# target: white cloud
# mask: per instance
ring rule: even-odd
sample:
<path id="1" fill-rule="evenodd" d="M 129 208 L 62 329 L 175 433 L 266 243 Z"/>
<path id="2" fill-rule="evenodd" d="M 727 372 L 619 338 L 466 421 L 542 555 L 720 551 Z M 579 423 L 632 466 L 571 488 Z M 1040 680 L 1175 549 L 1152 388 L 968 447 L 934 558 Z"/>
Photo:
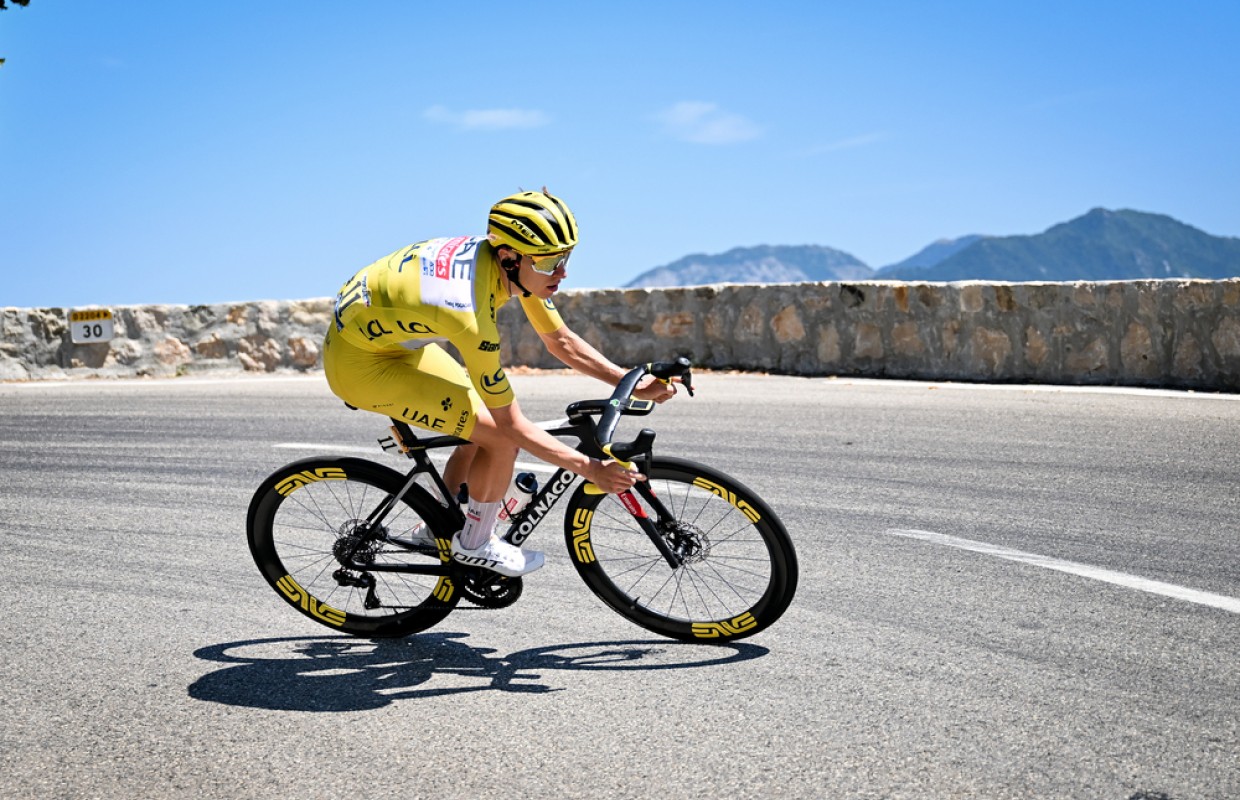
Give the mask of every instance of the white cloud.
<path id="1" fill-rule="evenodd" d="M 722 110 L 714 103 L 694 101 L 682 101 L 655 116 L 663 125 L 666 131 L 675 138 L 692 143 L 707 144 L 727 144 L 751 140 L 759 137 L 762 133 L 762 128 L 743 116 Z"/>
<path id="2" fill-rule="evenodd" d="M 872 132 L 835 141 L 806 149 L 798 154 L 803 157 L 811 156 L 863 147 L 889 139 L 890 135 L 884 132 Z"/>
<path id="3" fill-rule="evenodd" d="M 443 106 L 437 105 L 429 108 L 423 113 L 423 117 L 430 121 L 448 125 L 466 130 L 499 130 L 540 128 L 549 124 L 551 119 L 542 111 L 523 109 L 490 109 L 454 111 Z"/>

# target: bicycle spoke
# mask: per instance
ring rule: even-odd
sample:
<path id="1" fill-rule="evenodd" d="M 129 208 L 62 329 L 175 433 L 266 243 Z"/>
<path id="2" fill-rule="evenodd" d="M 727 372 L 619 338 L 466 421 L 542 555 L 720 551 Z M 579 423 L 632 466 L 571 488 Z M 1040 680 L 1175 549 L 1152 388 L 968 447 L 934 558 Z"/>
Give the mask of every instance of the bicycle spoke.
<path id="1" fill-rule="evenodd" d="M 674 568 L 617 496 L 575 497 L 566 530 L 569 547 L 584 546 L 573 562 L 592 589 L 620 613 L 652 630 L 689 641 L 701 637 L 725 640 L 748 635 L 773 622 L 785 609 L 795 587 L 795 568 L 777 548 L 785 547 L 786 535 L 762 504 L 725 476 L 682 460 L 662 459 L 652 464 L 648 485 L 666 513 L 659 518 L 644 500 L 640 500 L 664 543 L 679 560 Z"/>

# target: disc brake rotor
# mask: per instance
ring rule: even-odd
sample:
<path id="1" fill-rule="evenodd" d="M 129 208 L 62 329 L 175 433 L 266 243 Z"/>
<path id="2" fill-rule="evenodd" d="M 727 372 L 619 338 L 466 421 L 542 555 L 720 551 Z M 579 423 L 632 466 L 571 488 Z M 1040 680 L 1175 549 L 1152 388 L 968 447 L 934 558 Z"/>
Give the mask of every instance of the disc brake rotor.
<path id="1" fill-rule="evenodd" d="M 710 540 L 706 533 L 696 526 L 681 522 L 676 522 L 671 525 L 667 533 L 668 544 L 675 553 L 680 556 L 684 563 L 701 563 L 709 557 L 711 546 Z"/>

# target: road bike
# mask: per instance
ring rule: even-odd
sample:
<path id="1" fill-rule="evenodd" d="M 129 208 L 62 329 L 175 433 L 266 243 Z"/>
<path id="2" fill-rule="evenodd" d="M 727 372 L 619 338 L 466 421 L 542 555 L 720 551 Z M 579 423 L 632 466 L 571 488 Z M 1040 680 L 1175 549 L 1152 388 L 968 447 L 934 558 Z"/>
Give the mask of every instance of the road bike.
<path id="1" fill-rule="evenodd" d="M 560 467 L 511 520 L 502 538 L 520 547 L 573 485 L 563 520 L 568 555 L 584 583 L 610 608 L 641 627 L 676 640 L 720 643 L 750 636 L 772 625 L 787 609 L 797 589 L 798 569 L 794 545 L 774 511 L 755 493 L 724 473 L 686 459 L 653 455 L 655 432 L 646 427 L 630 442 L 611 441 L 622 416 L 650 414 L 656 404 L 631 397 L 644 375 L 680 383 L 693 394 L 691 364 L 685 358 L 635 367 L 624 376 L 610 398 L 571 402 L 565 419 L 542 425 L 552 435 L 578 441 L 577 449 L 590 457 L 631 463 L 647 478 L 620 495 L 609 494 Z M 398 450 L 414 462 L 406 475 L 371 460 L 341 456 L 312 457 L 280 467 L 259 486 L 250 504 L 247 521 L 249 548 L 266 581 L 290 604 L 322 625 L 363 638 L 399 637 L 425 630 L 444 620 L 463 600 L 484 608 L 504 608 L 518 600 L 524 581 L 453 561 L 450 540 L 465 522 L 458 495 L 447 486 L 428 452 L 467 443 L 449 435 L 416 435 L 408 424 L 392 418 L 391 436 L 379 441 L 384 450 Z"/>

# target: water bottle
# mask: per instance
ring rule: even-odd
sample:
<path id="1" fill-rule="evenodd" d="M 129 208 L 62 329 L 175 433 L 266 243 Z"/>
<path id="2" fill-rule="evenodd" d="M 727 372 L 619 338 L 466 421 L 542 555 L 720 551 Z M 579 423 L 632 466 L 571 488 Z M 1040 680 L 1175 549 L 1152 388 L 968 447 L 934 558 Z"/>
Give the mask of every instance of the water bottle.
<path id="1" fill-rule="evenodd" d="M 506 494 L 499 513 L 499 521 L 509 522 L 525 509 L 538 489 L 538 482 L 536 476 L 529 472 L 515 473 Z"/>

